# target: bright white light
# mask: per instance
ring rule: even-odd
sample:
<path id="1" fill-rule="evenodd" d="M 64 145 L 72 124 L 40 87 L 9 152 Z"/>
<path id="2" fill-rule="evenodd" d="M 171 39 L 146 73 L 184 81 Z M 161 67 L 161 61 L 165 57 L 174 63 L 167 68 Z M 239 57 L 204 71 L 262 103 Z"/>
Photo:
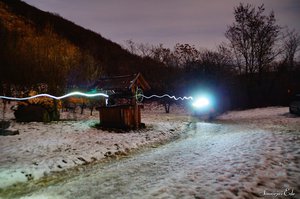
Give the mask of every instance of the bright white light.
<path id="1" fill-rule="evenodd" d="M 209 105 L 210 103 L 208 99 L 204 97 L 203 97 L 196 99 L 192 104 L 194 107 L 199 108 L 205 107 Z"/>

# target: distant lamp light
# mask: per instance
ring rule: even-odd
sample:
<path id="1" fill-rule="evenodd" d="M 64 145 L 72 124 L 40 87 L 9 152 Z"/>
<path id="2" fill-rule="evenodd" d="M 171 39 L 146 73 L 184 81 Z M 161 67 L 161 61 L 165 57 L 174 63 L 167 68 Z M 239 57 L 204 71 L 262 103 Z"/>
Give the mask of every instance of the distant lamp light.
<path id="1" fill-rule="evenodd" d="M 195 100 L 192 104 L 193 107 L 198 108 L 207 107 L 210 103 L 209 99 L 204 97 L 202 97 L 195 99 Z"/>

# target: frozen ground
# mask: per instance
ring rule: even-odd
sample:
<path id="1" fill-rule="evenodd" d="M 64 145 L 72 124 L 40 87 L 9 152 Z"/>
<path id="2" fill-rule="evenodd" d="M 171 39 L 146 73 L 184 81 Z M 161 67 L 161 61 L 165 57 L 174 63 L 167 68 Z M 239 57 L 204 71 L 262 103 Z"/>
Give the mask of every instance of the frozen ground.
<path id="1" fill-rule="evenodd" d="M 95 166 L 81 174 L 54 185 L 35 190 L 31 193 L 25 194 L 23 198 L 168 198 L 300 198 L 300 118 L 289 114 L 287 107 L 271 107 L 265 108 L 230 112 L 221 116 L 214 122 L 210 123 L 200 122 L 191 124 L 186 132 L 182 134 L 181 139 L 161 147 L 107 165 Z M 0 159 L 1 175 L 0 184 L 16 177 L 21 176 L 24 181 L 31 180 L 27 173 L 35 175 L 44 170 L 47 174 L 51 171 L 68 168 L 94 160 L 92 157 L 99 159 L 104 157 L 109 150 L 113 155 L 118 150 L 127 152 L 126 148 L 134 148 L 170 138 L 181 133 L 191 119 L 183 109 L 178 108 L 173 109 L 174 113 L 169 115 L 162 114 L 163 108 L 157 105 L 145 106 L 143 117 L 148 129 L 124 134 L 120 133 L 101 131 L 90 128 L 90 123 L 97 120 L 83 120 L 77 116 L 78 121 L 70 121 L 45 125 L 33 123 L 29 124 L 14 124 L 13 128 L 20 128 L 20 135 L 0 137 L 1 143 L 0 150 L 4 152 Z M 21 140 L 17 139 L 24 134 Z"/>
<path id="2" fill-rule="evenodd" d="M 300 117 L 295 115 L 290 114 L 288 107 L 269 107 L 265 108 L 260 108 L 242 111 L 232 111 L 228 113 L 218 117 L 219 120 L 224 123 L 225 122 L 240 124 L 247 124 L 248 126 L 259 127 L 267 130 L 285 133 L 290 131 L 299 133 L 300 129 Z"/>
<path id="3" fill-rule="evenodd" d="M 34 122 L 28 123 L 18 123 L 12 121 L 10 129 L 19 131 L 19 135 L 9 136 L 0 136 L 0 149 L 1 153 L 0 160 L 0 189 L 12 185 L 17 182 L 25 182 L 38 179 L 38 178 L 49 175 L 52 171 L 61 171 L 75 166 L 89 163 L 109 157 L 117 158 L 121 156 L 126 156 L 130 151 L 135 150 L 144 146 L 150 146 L 165 142 L 179 135 L 184 130 L 189 118 L 185 115 L 177 115 L 175 114 L 184 111 L 178 107 L 174 113 L 168 115 L 164 114 L 163 108 L 157 104 L 152 104 L 146 107 L 141 119 L 146 125 L 146 129 L 126 132 L 121 132 L 101 130 L 91 127 L 99 122 L 99 114 L 96 110 L 91 117 L 89 110 L 85 110 L 83 115 L 79 114 L 79 109 L 76 114 L 66 112 L 62 113 L 60 117 L 66 121 L 52 122 L 47 124 Z M 5 120 L 14 119 L 12 111 L 8 108 L 4 116 Z"/>

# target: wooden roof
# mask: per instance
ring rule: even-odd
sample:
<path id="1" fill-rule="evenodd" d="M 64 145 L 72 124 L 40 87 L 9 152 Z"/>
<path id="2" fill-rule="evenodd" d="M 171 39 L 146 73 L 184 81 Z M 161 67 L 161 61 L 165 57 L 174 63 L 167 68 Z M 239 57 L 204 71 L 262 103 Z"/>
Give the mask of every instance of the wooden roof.
<path id="1" fill-rule="evenodd" d="M 137 86 L 141 88 L 145 91 L 145 90 L 149 90 L 150 88 L 149 84 L 146 81 L 141 74 L 142 73 L 137 73 L 137 74 L 121 76 L 107 77 L 101 78 L 94 84 L 93 88 L 99 89 L 105 91 L 111 91 L 126 92 L 131 90 L 132 88 Z"/>

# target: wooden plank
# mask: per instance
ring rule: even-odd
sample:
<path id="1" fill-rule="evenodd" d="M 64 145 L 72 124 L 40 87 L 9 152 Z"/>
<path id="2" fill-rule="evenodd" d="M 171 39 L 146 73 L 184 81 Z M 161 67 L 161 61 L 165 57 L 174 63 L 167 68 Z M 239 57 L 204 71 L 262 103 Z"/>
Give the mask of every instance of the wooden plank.
<path id="1" fill-rule="evenodd" d="M 103 107 L 99 109 L 100 113 L 100 123 L 101 125 L 106 127 L 123 128 L 138 128 L 141 122 L 140 107 L 137 105 L 133 106 L 123 106 L 107 107 Z"/>

